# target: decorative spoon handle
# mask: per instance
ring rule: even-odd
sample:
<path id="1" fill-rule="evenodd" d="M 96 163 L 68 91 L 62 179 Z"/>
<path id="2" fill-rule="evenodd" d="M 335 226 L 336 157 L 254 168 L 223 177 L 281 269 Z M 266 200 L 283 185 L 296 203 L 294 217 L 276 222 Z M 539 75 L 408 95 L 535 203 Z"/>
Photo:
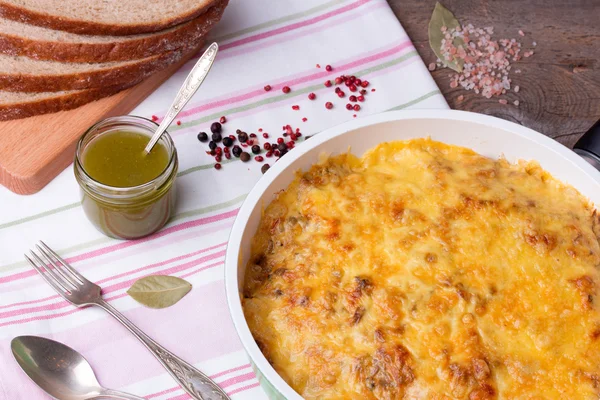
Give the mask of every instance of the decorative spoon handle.
<path id="1" fill-rule="evenodd" d="M 159 126 L 157 130 L 144 150 L 147 153 L 149 153 L 165 131 L 179 113 L 199 88 L 208 74 L 215 59 L 219 47 L 215 41 L 208 48 L 200 58 L 190 72 L 175 98 L 173 102 Z"/>
<path id="2" fill-rule="evenodd" d="M 169 373 L 190 396 L 197 400 L 229 400 L 228 395 L 213 381 L 207 376 L 188 363 L 164 348 L 148 336 L 113 307 L 108 303 L 103 300 L 93 303 L 106 311 L 123 325 L 146 346 Z"/>

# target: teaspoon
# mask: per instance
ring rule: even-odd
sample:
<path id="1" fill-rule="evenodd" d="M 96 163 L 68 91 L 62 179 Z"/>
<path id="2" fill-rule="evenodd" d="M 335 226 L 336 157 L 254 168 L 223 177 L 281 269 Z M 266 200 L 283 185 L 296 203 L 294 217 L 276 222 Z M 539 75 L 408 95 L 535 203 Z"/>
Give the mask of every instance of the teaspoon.
<path id="1" fill-rule="evenodd" d="M 153 135 L 150 141 L 143 151 L 148 154 L 174 119 L 188 102 L 198 89 L 208 74 L 218 51 L 218 45 L 214 41 L 199 59 L 190 72 L 176 96 L 173 102 L 159 126 L 157 130 Z"/>
<path id="2" fill-rule="evenodd" d="M 88 400 L 100 398 L 109 398 L 127 400 L 144 400 L 144 398 L 130 394 L 105 388 L 100 385 L 89 363 L 83 356 L 73 349 L 61 343 L 46 338 L 34 336 L 20 336 L 13 339 L 11 343 L 11 348 L 14 358 L 26 374 L 43 390 L 55 399 L 64 400 Z"/>

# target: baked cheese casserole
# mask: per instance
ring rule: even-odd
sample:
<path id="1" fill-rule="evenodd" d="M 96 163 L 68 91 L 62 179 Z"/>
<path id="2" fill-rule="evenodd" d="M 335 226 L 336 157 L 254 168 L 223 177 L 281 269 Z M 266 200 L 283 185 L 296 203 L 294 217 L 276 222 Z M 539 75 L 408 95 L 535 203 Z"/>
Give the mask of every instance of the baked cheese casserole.
<path id="1" fill-rule="evenodd" d="M 305 399 L 598 399 L 600 395 L 600 314 L 597 302 L 600 256 L 598 220 L 592 204 L 575 189 L 556 180 L 534 162 L 511 163 L 487 158 L 465 148 L 447 145 L 427 139 L 383 143 L 359 158 L 349 154 L 326 158 L 306 172 L 298 172 L 295 180 L 267 206 L 252 244 L 251 258 L 247 267 L 242 301 L 245 316 L 258 346 L 279 374 Z"/>

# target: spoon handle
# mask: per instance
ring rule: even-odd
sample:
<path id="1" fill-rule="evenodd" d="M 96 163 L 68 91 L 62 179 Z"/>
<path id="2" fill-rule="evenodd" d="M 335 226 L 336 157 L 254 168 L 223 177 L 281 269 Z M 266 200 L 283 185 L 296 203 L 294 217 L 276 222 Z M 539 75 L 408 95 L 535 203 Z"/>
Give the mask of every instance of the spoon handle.
<path id="1" fill-rule="evenodd" d="M 218 45 L 215 41 L 208 48 L 193 67 L 176 96 L 173 102 L 159 126 L 157 130 L 144 150 L 147 153 L 149 153 L 165 131 L 179 113 L 188 102 L 198 89 L 208 74 L 218 51 Z"/>
<path id="2" fill-rule="evenodd" d="M 110 398 L 124 400 L 146 400 L 145 398 L 134 395 L 127 393 L 111 389 L 103 389 L 103 391 L 97 396 L 93 398 L 95 399 Z"/>
<path id="3" fill-rule="evenodd" d="M 197 400 L 229 400 L 228 395 L 212 380 L 193 366 L 167 350 L 147 335 L 131 322 L 117 310 L 104 300 L 101 299 L 93 304 L 102 308 L 106 311 L 123 325 L 146 346 L 169 373 L 190 396 Z"/>

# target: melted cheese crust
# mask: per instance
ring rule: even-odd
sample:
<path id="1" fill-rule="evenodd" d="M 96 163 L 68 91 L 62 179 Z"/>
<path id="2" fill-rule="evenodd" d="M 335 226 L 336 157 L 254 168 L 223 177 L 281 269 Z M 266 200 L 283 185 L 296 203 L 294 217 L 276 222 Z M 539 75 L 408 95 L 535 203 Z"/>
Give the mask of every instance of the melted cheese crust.
<path id="1" fill-rule="evenodd" d="M 597 303 L 600 256 L 598 240 L 599 226 L 593 206 L 573 188 L 557 181 L 533 162 L 513 164 L 484 157 L 470 150 L 425 139 L 380 144 L 359 159 L 349 154 L 328 158 L 304 173 L 298 172 L 296 179 L 267 206 L 253 243 L 244 285 L 243 306 L 248 324 L 261 350 L 281 376 L 305 399 L 599 399 L 600 389 L 600 315 Z"/>

